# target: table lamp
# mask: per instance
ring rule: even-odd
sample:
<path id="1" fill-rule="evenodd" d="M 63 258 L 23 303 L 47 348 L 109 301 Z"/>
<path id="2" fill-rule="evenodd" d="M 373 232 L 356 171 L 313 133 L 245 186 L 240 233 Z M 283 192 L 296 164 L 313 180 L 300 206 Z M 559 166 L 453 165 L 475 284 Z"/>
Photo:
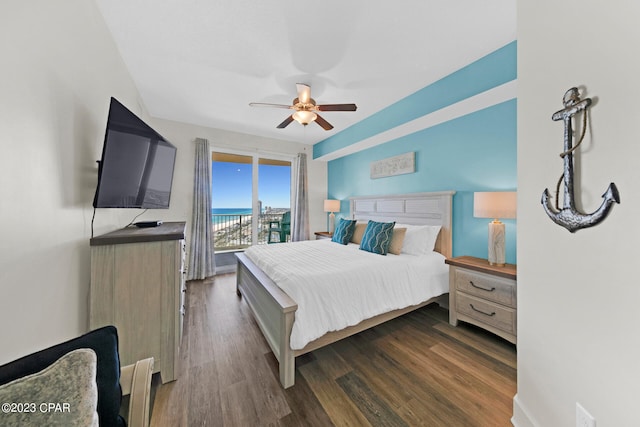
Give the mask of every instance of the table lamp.
<path id="1" fill-rule="evenodd" d="M 516 192 L 474 192 L 474 217 L 483 218 L 493 218 L 494 220 L 489 223 L 488 232 L 488 260 L 490 265 L 505 266 L 505 225 L 498 218 L 509 219 L 516 218 Z"/>
<path id="2" fill-rule="evenodd" d="M 324 212 L 330 212 L 329 219 L 329 233 L 333 234 L 335 227 L 335 216 L 334 212 L 340 212 L 340 200 L 335 200 L 329 199 L 324 201 Z"/>

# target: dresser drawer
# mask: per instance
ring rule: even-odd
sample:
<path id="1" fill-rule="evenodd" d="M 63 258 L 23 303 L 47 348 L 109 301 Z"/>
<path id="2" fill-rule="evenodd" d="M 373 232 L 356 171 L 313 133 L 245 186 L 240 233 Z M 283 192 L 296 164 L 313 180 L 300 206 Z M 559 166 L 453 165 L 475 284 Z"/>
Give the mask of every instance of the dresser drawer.
<path id="1" fill-rule="evenodd" d="M 496 302 L 514 308 L 516 307 L 516 290 L 515 281 L 485 274 L 469 270 L 456 269 L 455 276 L 455 289 L 462 291 L 468 294 L 477 296 L 485 300 Z"/>
<path id="2" fill-rule="evenodd" d="M 456 292 L 456 309 L 459 314 L 463 314 L 480 322 L 486 324 L 515 335 L 516 331 L 516 312 L 514 309 L 489 302 L 461 292 Z"/>

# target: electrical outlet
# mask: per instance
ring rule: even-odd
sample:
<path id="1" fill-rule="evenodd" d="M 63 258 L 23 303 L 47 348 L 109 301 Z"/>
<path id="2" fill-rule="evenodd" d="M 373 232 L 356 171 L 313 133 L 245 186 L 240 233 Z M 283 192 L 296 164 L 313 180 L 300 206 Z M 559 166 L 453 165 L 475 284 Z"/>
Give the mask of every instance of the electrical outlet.
<path id="1" fill-rule="evenodd" d="M 580 403 L 576 402 L 576 427 L 596 427 L 596 422 L 595 418 L 580 405 Z"/>

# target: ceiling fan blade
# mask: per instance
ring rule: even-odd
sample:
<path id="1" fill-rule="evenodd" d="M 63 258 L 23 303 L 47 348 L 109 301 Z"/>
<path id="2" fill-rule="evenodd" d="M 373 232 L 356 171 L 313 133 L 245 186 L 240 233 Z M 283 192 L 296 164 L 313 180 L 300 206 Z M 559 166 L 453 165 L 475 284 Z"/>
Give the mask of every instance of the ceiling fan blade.
<path id="1" fill-rule="evenodd" d="M 299 102 L 304 103 L 304 104 L 309 103 L 311 98 L 310 95 L 310 86 L 301 83 L 297 83 L 296 85 L 297 89 Z"/>
<path id="2" fill-rule="evenodd" d="M 293 107 L 289 105 L 278 104 L 264 103 L 252 102 L 248 104 L 250 105 L 248 106 L 255 107 L 270 107 L 275 108 L 292 109 Z"/>
<path id="3" fill-rule="evenodd" d="M 317 116 L 315 120 L 315 122 L 323 128 L 323 129 L 328 131 L 329 130 L 333 129 L 333 126 L 329 123 L 323 118 L 319 115 L 315 115 Z"/>
<path id="4" fill-rule="evenodd" d="M 327 104 L 323 105 L 319 105 L 315 107 L 319 111 L 356 111 L 357 109 L 357 105 L 355 104 Z"/>
<path id="5" fill-rule="evenodd" d="M 294 119 L 292 115 L 288 117 L 285 120 L 277 126 L 277 128 L 282 129 L 288 126 Z"/>

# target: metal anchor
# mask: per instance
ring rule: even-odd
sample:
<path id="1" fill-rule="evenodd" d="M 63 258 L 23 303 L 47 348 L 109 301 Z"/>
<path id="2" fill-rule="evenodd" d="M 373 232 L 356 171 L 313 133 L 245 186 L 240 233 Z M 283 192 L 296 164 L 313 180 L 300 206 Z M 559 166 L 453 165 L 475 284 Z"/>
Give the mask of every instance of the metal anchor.
<path id="1" fill-rule="evenodd" d="M 548 189 L 543 191 L 541 202 L 547 215 L 557 224 L 567 229 L 572 233 L 580 229 L 590 227 L 598 224 L 608 215 L 614 203 L 620 203 L 619 193 L 615 184 L 611 183 L 603 195 L 604 201 L 597 210 L 590 214 L 585 214 L 578 211 L 575 206 L 573 179 L 574 174 L 573 167 L 573 152 L 583 139 L 573 148 L 573 140 L 572 117 L 578 113 L 583 112 L 585 120 L 583 128 L 583 133 L 586 127 L 586 110 L 591 104 L 591 98 L 580 99 L 578 89 L 574 87 L 568 90 L 564 95 L 563 102 L 565 108 L 553 114 L 552 121 L 564 120 L 564 151 L 561 155 L 564 161 L 563 185 L 564 189 L 562 209 L 557 210 L 552 206 Z"/>

